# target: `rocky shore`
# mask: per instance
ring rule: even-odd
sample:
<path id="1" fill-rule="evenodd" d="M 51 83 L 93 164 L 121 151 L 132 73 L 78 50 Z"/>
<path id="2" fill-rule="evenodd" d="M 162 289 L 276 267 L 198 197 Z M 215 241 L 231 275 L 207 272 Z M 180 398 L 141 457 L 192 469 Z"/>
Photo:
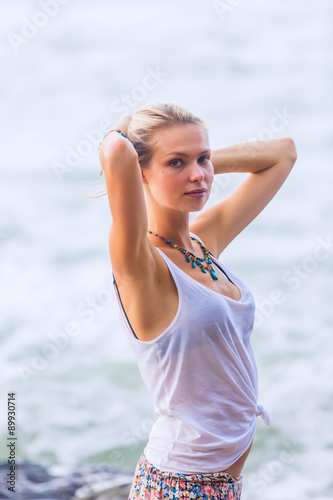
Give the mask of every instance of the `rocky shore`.
<path id="1" fill-rule="evenodd" d="M 25 460 L 15 462 L 15 473 L 10 477 L 8 461 L 0 461 L 0 498 L 15 500 L 84 500 L 127 500 L 134 474 L 134 470 L 129 469 L 117 470 L 109 466 L 101 464 L 84 464 L 71 467 L 55 466 L 45 466 Z M 11 483 L 7 483 L 11 479 L 15 491 L 7 489 Z"/>

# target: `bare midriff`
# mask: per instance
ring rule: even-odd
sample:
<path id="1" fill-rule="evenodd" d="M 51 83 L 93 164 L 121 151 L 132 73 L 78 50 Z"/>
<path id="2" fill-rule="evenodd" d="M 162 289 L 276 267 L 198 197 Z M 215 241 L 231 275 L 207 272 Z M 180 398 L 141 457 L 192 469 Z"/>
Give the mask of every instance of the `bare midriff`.
<path id="1" fill-rule="evenodd" d="M 251 444 L 244 454 L 237 460 L 234 464 L 223 471 L 235 477 L 241 475 L 242 470 L 245 464 L 247 458 L 250 452 L 253 442 L 252 440 Z"/>

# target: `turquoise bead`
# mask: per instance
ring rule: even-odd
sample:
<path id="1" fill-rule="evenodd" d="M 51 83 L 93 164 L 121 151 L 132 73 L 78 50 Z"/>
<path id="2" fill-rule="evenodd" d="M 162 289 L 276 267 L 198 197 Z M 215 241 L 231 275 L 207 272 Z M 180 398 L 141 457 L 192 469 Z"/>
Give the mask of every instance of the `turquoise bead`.
<path id="1" fill-rule="evenodd" d="M 177 245 L 172 244 L 171 240 L 168 240 L 162 236 L 161 236 L 154 232 L 148 230 L 148 233 L 152 234 L 164 240 L 166 244 L 170 245 L 172 248 L 176 248 L 182 251 L 183 254 L 185 254 L 186 260 L 187 262 L 191 262 L 194 269 L 197 265 L 201 269 L 203 273 L 209 272 L 213 280 L 218 280 L 218 276 L 217 276 L 215 271 L 212 266 L 213 262 L 210 258 L 210 254 L 204 245 L 195 238 L 191 236 L 191 239 L 198 242 L 201 249 L 203 250 L 204 256 L 203 258 L 198 257 L 193 253 L 188 251 L 184 248 L 180 247 Z M 205 261 L 207 261 L 207 270 L 205 267 Z M 119 131 L 118 131 L 125 137 L 127 136 Z"/>

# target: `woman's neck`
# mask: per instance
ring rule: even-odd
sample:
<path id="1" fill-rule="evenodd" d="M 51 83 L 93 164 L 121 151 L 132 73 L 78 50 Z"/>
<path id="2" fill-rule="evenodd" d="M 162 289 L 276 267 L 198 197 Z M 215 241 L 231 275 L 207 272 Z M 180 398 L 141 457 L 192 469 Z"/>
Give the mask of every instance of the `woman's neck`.
<path id="1" fill-rule="evenodd" d="M 186 249 L 193 252 L 195 248 L 193 244 L 193 241 L 190 236 L 190 231 L 188 222 L 185 224 L 180 225 L 178 220 L 178 224 L 170 224 L 169 221 L 162 221 L 158 224 L 151 221 L 149 221 L 148 226 L 148 230 L 161 236 L 175 244 Z M 166 247 L 167 245 L 162 239 L 158 238 L 154 235 L 147 233 L 147 237 L 148 236 L 155 246 Z"/>

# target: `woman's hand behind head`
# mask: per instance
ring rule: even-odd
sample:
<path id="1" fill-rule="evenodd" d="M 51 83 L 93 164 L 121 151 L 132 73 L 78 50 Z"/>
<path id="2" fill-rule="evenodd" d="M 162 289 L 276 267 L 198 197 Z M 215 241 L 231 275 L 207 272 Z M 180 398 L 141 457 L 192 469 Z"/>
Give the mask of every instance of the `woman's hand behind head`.
<path id="1" fill-rule="evenodd" d="M 120 164 L 124 161 L 130 160 L 131 161 L 137 161 L 138 157 L 137 153 L 132 143 L 120 134 L 114 131 L 106 136 L 101 145 L 99 152 L 99 156 L 103 171 L 110 162 Z"/>

